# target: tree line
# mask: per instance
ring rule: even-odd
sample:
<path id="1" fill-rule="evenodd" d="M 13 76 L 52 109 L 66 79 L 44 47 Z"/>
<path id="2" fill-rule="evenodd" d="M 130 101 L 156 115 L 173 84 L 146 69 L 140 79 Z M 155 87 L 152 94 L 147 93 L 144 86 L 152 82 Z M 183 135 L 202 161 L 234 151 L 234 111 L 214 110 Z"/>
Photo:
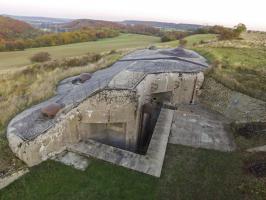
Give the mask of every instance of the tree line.
<path id="1" fill-rule="evenodd" d="M 23 50 L 27 48 L 42 47 L 61 45 L 82 42 L 95 41 L 99 39 L 115 37 L 119 35 L 119 33 L 130 33 L 147 35 L 158 36 L 162 35 L 160 29 L 144 25 L 137 25 L 131 26 L 127 25 L 127 26 L 116 27 L 110 28 L 84 28 L 68 32 L 56 33 L 41 33 L 37 36 L 33 37 L 18 37 L 6 38 L 0 37 L 0 51 L 8 51 Z"/>
<path id="2" fill-rule="evenodd" d="M 200 28 L 195 31 L 191 32 L 179 31 L 166 31 L 162 32 L 161 37 L 161 41 L 163 42 L 167 42 L 175 40 L 180 40 L 183 44 L 187 42 L 183 40 L 185 39 L 184 38 L 190 35 L 201 34 L 217 34 L 219 40 L 229 40 L 236 39 L 240 38 L 241 33 L 247 31 L 247 29 L 245 25 L 241 23 L 240 23 L 233 28 L 229 28 L 217 25 L 213 26 L 206 27 Z"/>
<path id="3" fill-rule="evenodd" d="M 241 23 L 240 23 L 233 28 L 229 28 L 217 25 L 210 27 L 205 27 L 197 30 L 196 33 L 201 34 L 207 34 L 209 33 L 214 34 L 218 34 L 218 39 L 221 40 L 228 40 L 237 39 L 240 37 L 241 33 L 247 31 L 245 24 Z"/>
<path id="4" fill-rule="evenodd" d="M 206 34 L 210 33 L 214 34 L 218 34 L 218 38 L 221 40 L 228 40 L 235 39 L 239 38 L 241 33 L 247 30 L 246 26 L 243 24 L 239 24 L 233 28 L 228 28 L 221 26 L 204 27 L 192 32 L 186 31 L 167 31 L 145 25 L 135 25 L 133 26 L 129 25 L 117 27 L 110 28 L 82 28 L 82 29 L 69 32 L 55 33 L 40 33 L 31 37 L 26 37 L 4 38 L 0 36 L 0 51 L 8 51 L 23 50 L 27 48 L 42 47 L 61 45 L 82 42 L 95 41 L 99 39 L 115 37 L 119 35 L 120 32 L 125 33 L 131 33 L 149 35 L 156 36 L 160 37 L 162 42 L 166 42 L 176 40 L 184 40 L 184 38 L 190 35 L 199 34 Z"/>
<path id="5" fill-rule="evenodd" d="M 33 38 L 27 39 L 19 38 L 21 39 L 1 39 L 0 37 L 0 51 L 6 51 L 23 50 L 27 48 L 52 46 L 68 44 L 81 42 L 94 41 L 99 39 L 115 37 L 119 35 L 119 31 L 113 29 L 105 28 L 97 29 L 89 28 L 71 32 L 55 33 L 45 33 Z"/>

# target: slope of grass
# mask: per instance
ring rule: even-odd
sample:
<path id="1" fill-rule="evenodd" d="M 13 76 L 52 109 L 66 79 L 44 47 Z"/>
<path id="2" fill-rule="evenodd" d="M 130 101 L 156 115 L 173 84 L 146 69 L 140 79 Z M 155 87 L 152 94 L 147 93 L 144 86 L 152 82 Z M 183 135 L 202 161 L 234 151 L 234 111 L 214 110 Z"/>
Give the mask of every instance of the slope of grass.
<path id="1" fill-rule="evenodd" d="M 39 166 L 32 168 L 30 173 L 20 179 L 0 192 L 0 200 L 13 199 L 29 200 L 34 199 L 62 199 L 66 200 L 71 199 L 91 199 L 95 200 L 99 199 L 132 200 L 160 200 L 180 200 L 184 199 L 189 200 L 206 200 L 211 199 L 222 200 L 235 199 L 233 200 L 252 199 L 266 199 L 265 178 L 258 179 L 247 173 L 244 169 L 246 159 L 252 156 L 239 153 L 226 153 L 208 150 L 197 149 L 169 144 L 167 150 L 161 178 L 158 179 L 153 177 L 97 160 L 91 160 L 91 164 L 85 172 L 78 171 L 71 168 L 52 161 L 45 162 Z"/>
<path id="2" fill-rule="evenodd" d="M 197 51 L 207 58 L 215 67 L 210 75 L 214 78 L 219 82 L 232 89 L 243 93 L 253 97 L 259 99 L 266 101 L 266 48 L 241 48 L 211 47 L 205 46 L 203 47 L 197 47 L 193 49 Z"/>
<path id="3" fill-rule="evenodd" d="M 244 33 L 241 40 L 223 41 L 218 41 L 216 35 L 212 34 L 201 34 L 189 36 L 184 39 L 188 41 L 186 47 L 196 51 L 209 60 L 210 64 L 214 66 L 213 70 L 208 75 L 212 76 L 217 81 L 229 88 L 246 94 L 252 97 L 266 101 L 266 33 Z M 174 47 L 178 46 L 178 41 L 172 41 L 170 42 L 163 43 L 158 46 L 165 47 Z"/>
<path id="4" fill-rule="evenodd" d="M 30 64 L 30 57 L 38 52 L 43 52 L 41 51 L 47 52 L 51 54 L 53 59 L 61 59 L 65 57 L 83 55 L 89 52 L 93 52 L 97 53 L 105 51 L 114 50 L 124 48 L 130 48 L 145 47 L 151 44 L 159 42 L 161 40 L 157 37 L 149 36 L 134 34 L 122 34 L 119 36 L 114 38 L 110 38 L 97 41 L 78 43 L 66 45 L 49 47 L 35 48 L 28 49 L 23 51 L 9 52 L 0 52 L 0 70 L 10 70 L 11 68 L 15 68 L 26 65 Z"/>
<path id="5" fill-rule="evenodd" d="M 185 38 L 186 41 L 187 39 L 187 43 L 186 47 L 189 48 L 194 47 L 192 46 L 201 42 L 201 41 L 208 42 L 215 41 L 217 40 L 217 36 L 214 34 L 195 34 L 197 35 L 192 35 Z M 172 41 L 159 44 L 158 46 L 161 47 L 177 47 L 179 45 L 179 41 L 177 39 L 176 41 Z"/>

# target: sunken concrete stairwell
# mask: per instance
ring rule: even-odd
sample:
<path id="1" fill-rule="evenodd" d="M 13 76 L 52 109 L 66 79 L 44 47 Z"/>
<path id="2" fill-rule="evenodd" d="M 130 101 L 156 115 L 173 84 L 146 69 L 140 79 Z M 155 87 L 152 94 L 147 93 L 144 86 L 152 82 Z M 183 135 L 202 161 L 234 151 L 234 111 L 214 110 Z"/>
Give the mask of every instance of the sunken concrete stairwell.
<path id="1" fill-rule="evenodd" d="M 107 145 L 91 140 L 83 141 L 68 147 L 67 150 L 84 156 L 91 157 L 107 161 L 108 162 L 134 170 L 147 174 L 158 177 L 160 177 L 169 136 L 174 112 L 173 110 L 166 109 L 162 109 L 156 124 L 151 140 L 146 154 L 142 155 L 128 151 L 123 150 L 112 146 Z"/>

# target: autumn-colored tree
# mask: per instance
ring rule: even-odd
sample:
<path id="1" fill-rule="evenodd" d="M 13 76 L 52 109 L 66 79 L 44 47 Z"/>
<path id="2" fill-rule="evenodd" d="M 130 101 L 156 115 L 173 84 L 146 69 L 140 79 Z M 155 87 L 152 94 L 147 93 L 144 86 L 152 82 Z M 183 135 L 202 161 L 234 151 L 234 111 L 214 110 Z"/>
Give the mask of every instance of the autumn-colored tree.
<path id="1" fill-rule="evenodd" d="M 5 49 L 5 40 L 4 40 L 0 38 L 0 51 L 4 51 Z"/>
<path id="2" fill-rule="evenodd" d="M 91 29 L 83 29 L 78 31 L 59 33 L 48 33 L 44 34 L 32 39 L 28 39 L 8 40 L 3 40 L 0 44 L 1 46 L 0 51 L 4 51 L 5 50 L 9 51 L 18 50 L 22 50 L 26 48 L 37 47 L 47 46 L 51 46 L 67 44 L 81 42 L 94 41 L 98 39 L 113 37 L 119 36 L 119 32 L 117 30 L 107 29 L 95 29 L 89 28 Z"/>
<path id="3" fill-rule="evenodd" d="M 13 19 L 8 17 L 0 16 L 0 38 L 7 40 L 15 39 L 19 37 L 22 38 L 26 38 L 32 36 L 30 35 L 35 35 L 38 31 L 31 26 L 30 24 L 17 20 Z"/>

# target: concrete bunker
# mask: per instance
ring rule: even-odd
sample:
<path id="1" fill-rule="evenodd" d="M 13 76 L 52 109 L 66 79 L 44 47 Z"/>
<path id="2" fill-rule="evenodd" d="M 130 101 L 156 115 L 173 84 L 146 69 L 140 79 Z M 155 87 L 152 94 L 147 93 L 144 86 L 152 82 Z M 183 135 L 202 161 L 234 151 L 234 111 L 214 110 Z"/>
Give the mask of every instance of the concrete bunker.
<path id="1" fill-rule="evenodd" d="M 154 50 L 145 49 L 134 52 L 126 56 L 107 69 L 101 70 L 87 76 L 86 81 L 74 84 L 79 77 L 71 77 L 61 82 L 58 87 L 58 94 L 49 100 L 24 111 L 12 120 L 8 127 L 7 135 L 11 149 L 17 156 L 30 166 L 36 165 L 62 151 L 72 149 L 74 144 L 76 149 L 80 149 L 77 145 L 83 142 L 98 146 L 102 144 L 123 150 L 123 154 L 143 161 L 135 163 L 147 163 L 140 169 L 138 164 L 131 168 L 146 173 L 160 175 L 160 169 L 154 172 L 149 168 L 154 165 L 162 167 L 162 164 L 173 115 L 169 110 L 174 109 L 182 104 L 192 104 L 197 102 L 198 92 L 203 82 L 203 72 L 208 66 L 205 59 L 194 52 L 178 48 L 180 49 Z M 40 120 L 42 108 L 54 102 L 64 106 L 56 116 L 44 120 Z M 160 130 L 162 123 L 167 124 L 167 129 Z M 164 145 L 159 149 L 158 144 Z"/>

